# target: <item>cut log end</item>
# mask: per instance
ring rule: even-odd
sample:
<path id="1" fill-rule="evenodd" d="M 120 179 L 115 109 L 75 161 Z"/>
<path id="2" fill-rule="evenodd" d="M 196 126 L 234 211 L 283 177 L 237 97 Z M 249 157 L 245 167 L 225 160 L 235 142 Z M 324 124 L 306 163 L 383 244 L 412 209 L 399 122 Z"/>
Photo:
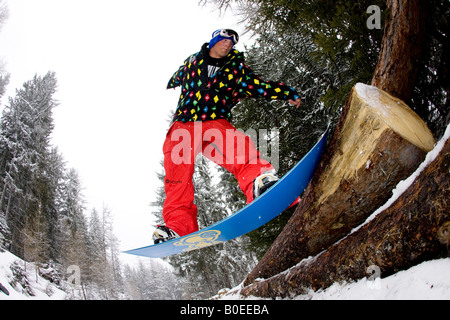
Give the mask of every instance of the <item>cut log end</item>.
<path id="1" fill-rule="evenodd" d="M 404 102 L 373 86 L 369 86 L 359 83 L 354 88 L 354 95 L 355 103 L 364 104 L 372 112 L 378 115 L 391 129 L 414 145 L 426 152 L 431 151 L 434 147 L 435 141 L 431 132 L 422 119 L 407 106 Z"/>
<path id="2" fill-rule="evenodd" d="M 373 162 L 372 156 L 377 154 L 381 144 L 385 144 L 386 139 L 392 140 L 397 135 L 425 153 L 431 151 L 435 145 L 435 141 L 431 132 L 423 121 L 402 101 L 373 86 L 358 83 L 353 89 L 349 99 L 347 116 L 340 135 L 339 155 L 334 155 L 326 174 L 324 175 L 327 185 L 319 201 L 321 203 L 337 190 L 343 181 L 347 181 L 357 179 L 358 171 L 363 168 L 369 169 Z M 403 157 L 407 157 L 409 153 L 405 152 Z"/>

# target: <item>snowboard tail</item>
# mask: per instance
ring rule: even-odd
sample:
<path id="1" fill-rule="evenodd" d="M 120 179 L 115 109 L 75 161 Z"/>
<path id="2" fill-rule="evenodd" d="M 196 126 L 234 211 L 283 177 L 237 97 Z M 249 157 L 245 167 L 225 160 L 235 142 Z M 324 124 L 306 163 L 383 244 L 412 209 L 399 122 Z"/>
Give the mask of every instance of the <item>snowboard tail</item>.
<path id="1" fill-rule="evenodd" d="M 185 236 L 165 242 L 127 251 L 125 253 L 135 255 L 155 258 L 159 258 L 190 251 L 222 243 L 248 233 L 258 228 L 272 220 L 288 208 L 298 203 L 300 195 L 309 183 L 320 160 L 323 149 L 326 143 L 328 132 L 328 128 L 314 147 L 285 175 L 262 195 L 246 206 L 232 215 L 206 228 Z"/>

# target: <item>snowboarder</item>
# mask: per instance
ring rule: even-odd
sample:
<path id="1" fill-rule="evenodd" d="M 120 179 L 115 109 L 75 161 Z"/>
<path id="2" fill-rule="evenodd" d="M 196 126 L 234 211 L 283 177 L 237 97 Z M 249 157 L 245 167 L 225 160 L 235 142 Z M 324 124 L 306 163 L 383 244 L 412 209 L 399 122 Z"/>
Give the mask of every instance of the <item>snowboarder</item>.
<path id="1" fill-rule="evenodd" d="M 268 162 L 260 158 L 260 155 L 251 139 L 231 124 L 231 109 L 243 98 L 252 97 L 270 100 L 284 100 L 297 107 L 302 103 L 296 90 L 280 82 L 266 81 L 254 73 L 245 63 L 244 54 L 233 48 L 239 41 L 238 33 L 230 29 L 220 29 L 213 32 L 211 41 L 203 45 L 200 51 L 188 57 L 183 64 L 174 74 L 168 84 L 167 89 L 181 87 L 181 93 L 177 108 L 163 146 L 165 177 L 165 189 L 166 197 L 163 207 L 163 218 L 166 226 L 157 226 L 153 236 L 155 244 L 166 241 L 198 231 L 197 208 L 194 202 L 194 188 L 192 180 L 196 156 L 200 153 L 232 173 L 236 178 L 249 203 L 265 191 L 278 180 L 273 166 Z"/>

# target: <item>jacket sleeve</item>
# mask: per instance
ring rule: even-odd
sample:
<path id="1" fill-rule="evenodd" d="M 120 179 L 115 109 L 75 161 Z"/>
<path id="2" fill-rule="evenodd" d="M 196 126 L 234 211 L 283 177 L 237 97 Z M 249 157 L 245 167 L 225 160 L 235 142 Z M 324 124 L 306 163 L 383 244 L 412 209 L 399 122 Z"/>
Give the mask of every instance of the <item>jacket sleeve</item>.
<path id="1" fill-rule="evenodd" d="M 197 57 L 199 53 L 197 53 L 188 57 L 175 73 L 173 75 L 170 79 L 167 86 L 167 89 L 175 88 L 183 84 L 183 82 L 187 76 L 189 80 L 189 78 L 186 73 L 189 72 L 192 63 L 195 63 L 196 57 Z"/>
<path id="2" fill-rule="evenodd" d="M 239 82 L 240 87 L 239 91 L 243 94 L 248 97 L 252 97 L 256 98 L 261 97 L 267 100 L 295 100 L 300 97 L 295 89 L 280 82 L 268 81 L 263 80 L 260 76 L 256 75 L 244 62 L 242 70 L 242 76 Z"/>
<path id="3" fill-rule="evenodd" d="M 170 79 L 167 86 L 167 89 L 175 88 L 181 85 L 185 68 L 185 64 L 183 64 L 173 75 Z"/>

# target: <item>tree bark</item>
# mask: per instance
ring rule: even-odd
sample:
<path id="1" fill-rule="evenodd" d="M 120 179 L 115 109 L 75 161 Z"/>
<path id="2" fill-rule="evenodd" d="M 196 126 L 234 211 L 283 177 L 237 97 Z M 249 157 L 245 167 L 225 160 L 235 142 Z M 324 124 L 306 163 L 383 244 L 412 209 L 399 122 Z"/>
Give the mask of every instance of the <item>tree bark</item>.
<path id="1" fill-rule="evenodd" d="M 323 158 L 297 209 L 284 229 L 272 246 L 245 280 L 246 286 L 258 278 L 269 278 L 295 265 L 305 258 L 314 256 L 345 236 L 391 197 L 391 190 L 403 179 L 409 176 L 419 165 L 434 145 L 433 136 L 422 120 L 401 101 L 374 87 L 359 84 L 352 90 L 330 144 L 324 152 Z"/>
<path id="2" fill-rule="evenodd" d="M 386 22 L 379 60 L 372 81 L 372 85 L 377 87 L 404 101 L 408 101 L 413 90 L 417 72 L 420 65 L 420 59 L 426 24 L 427 3 L 423 0 L 387 0 L 387 7 L 390 11 L 390 16 Z"/>
<path id="3" fill-rule="evenodd" d="M 315 290 L 327 288 L 335 282 L 361 279 L 370 275 L 369 267 L 374 266 L 378 267 L 383 277 L 408 268 L 421 262 L 443 256 L 448 256 L 450 244 L 450 211 L 448 205 L 448 200 L 450 196 L 450 181 L 449 177 L 450 163 L 450 139 L 448 139 L 438 157 L 427 166 L 417 178 L 393 204 L 355 231 L 314 258 L 306 259 L 291 269 L 267 280 L 255 283 L 241 290 L 240 294 L 245 297 L 250 295 L 261 297 L 287 297 L 306 293 L 311 289 Z"/>

